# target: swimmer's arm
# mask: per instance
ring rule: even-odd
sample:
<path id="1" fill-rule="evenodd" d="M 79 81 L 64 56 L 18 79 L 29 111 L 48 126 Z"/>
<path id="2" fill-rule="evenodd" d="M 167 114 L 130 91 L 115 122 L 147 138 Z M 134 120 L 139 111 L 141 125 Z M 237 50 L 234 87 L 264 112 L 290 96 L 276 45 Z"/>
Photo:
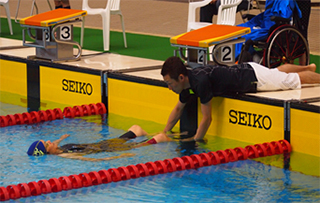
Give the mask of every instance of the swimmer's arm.
<path id="1" fill-rule="evenodd" d="M 63 135 L 58 139 L 52 142 L 55 143 L 57 145 L 59 145 L 61 141 L 65 139 L 70 136 L 69 134 L 65 134 Z"/>
<path id="2" fill-rule="evenodd" d="M 94 162 L 99 161 L 106 161 L 121 158 L 126 157 L 130 157 L 135 155 L 136 154 L 129 153 L 125 153 L 118 156 L 109 157 L 101 158 L 96 158 L 84 157 L 85 154 L 79 153 L 64 153 L 57 155 L 64 158 L 77 159 L 77 160 L 90 161 Z"/>

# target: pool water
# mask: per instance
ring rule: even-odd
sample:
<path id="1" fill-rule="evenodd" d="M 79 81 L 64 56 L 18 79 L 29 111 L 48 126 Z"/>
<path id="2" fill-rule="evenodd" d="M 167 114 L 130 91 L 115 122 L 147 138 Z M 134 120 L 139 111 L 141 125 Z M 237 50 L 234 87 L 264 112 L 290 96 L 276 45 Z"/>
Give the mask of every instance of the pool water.
<path id="1" fill-rule="evenodd" d="M 19 202 L 153 202 L 320 202 L 320 178 L 261 163 L 265 158 L 269 162 L 281 162 L 277 165 L 283 165 L 283 155 L 276 155 L 271 157 L 259 158 L 259 162 L 254 160 L 237 161 L 224 164 L 145 177 L 112 183 L 31 197 L 18 199 Z M 189 154 L 207 152 L 212 150 L 212 145 L 209 150 L 208 145 L 204 144 L 194 148 L 183 148 L 178 142 L 162 143 L 124 151 L 134 153 L 136 156 L 107 161 L 91 162 L 67 159 L 51 155 L 39 157 L 31 157 L 25 153 L 32 142 L 39 139 L 50 140 L 56 140 L 62 135 L 68 133 L 70 137 L 60 143 L 62 145 L 68 143 L 90 143 L 117 137 L 126 131 L 109 126 L 110 120 L 106 115 L 97 115 L 84 118 L 80 118 L 57 120 L 30 125 L 19 125 L 0 128 L 1 139 L 0 144 L 1 155 L 0 160 L 1 167 L 0 174 L 0 185 L 5 187 L 11 184 L 25 183 L 64 176 L 125 166 L 183 156 Z M 99 158 L 120 155 L 124 152 L 105 152 L 96 154 L 88 155 L 90 157 Z M 131 141 L 138 142 L 148 137 L 139 137 Z"/>

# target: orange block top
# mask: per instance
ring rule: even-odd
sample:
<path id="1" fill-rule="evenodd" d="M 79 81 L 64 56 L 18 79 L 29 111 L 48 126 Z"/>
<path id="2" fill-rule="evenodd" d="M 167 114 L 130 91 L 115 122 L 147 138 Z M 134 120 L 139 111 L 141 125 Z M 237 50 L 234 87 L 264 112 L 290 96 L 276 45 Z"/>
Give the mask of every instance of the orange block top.
<path id="1" fill-rule="evenodd" d="M 238 37 L 245 35 L 251 32 L 250 28 L 248 27 L 240 27 L 236 26 L 224 25 L 213 24 L 208 26 L 198 29 L 170 38 L 170 43 L 173 44 L 184 45 L 188 46 L 201 47 L 208 47 L 214 44 L 218 44 L 219 42 Z"/>
<path id="2" fill-rule="evenodd" d="M 83 10 L 65 9 L 61 8 L 57 9 L 46 12 L 28 17 L 25 18 L 20 20 L 20 24 L 36 26 L 47 27 L 60 23 L 75 19 L 83 16 L 87 15 L 87 11 Z"/>

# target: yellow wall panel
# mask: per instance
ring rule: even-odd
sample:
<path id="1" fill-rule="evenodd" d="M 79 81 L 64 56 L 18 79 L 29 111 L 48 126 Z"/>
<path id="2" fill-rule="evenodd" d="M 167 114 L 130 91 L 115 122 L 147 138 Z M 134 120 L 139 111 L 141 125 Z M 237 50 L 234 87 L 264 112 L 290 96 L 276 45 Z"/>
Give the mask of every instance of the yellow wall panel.
<path id="1" fill-rule="evenodd" d="M 245 142 L 255 143 L 259 143 L 279 140 L 284 138 L 284 114 L 283 107 L 274 106 L 251 102 L 227 98 L 218 97 L 213 99 L 213 120 L 208 132 L 208 134 L 216 135 Z"/>
<path id="2" fill-rule="evenodd" d="M 101 102 L 101 77 L 98 75 L 65 70 L 40 66 L 40 96 L 41 102 L 54 102 L 69 105 L 71 106 Z"/>
<path id="3" fill-rule="evenodd" d="M 27 95 L 27 73 L 26 64 L 24 63 L 12 61 L 5 60 L 1 59 L 0 62 L 0 91 L 3 91 L 20 95 L 25 96 Z"/>
<path id="4" fill-rule="evenodd" d="M 24 63 L 19 62 L 0 59 L 0 101 L 6 103 L 8 103 L 25 107 L 27 106 L 27 71 L 26 64 Z"/>
<path id="5" fill-rule="evenodd" d="M 169 90 L 168 88 L 144 84 L 132 82 L 109 78 L 108 81 L 108 98 L 109 112 L 122 116 L 130 117 L 145 120 L 153 121 L 164 125 L 167 121 L 170 113 L 173 108 L 176 104 L 178 100 L 178 95 Z"/>
<path id="6" fill-rule="evenodd" d="M 293 150 L 296 151 L 320 157 L 320 114 L 318 113 L 311 112 L 294 109 L 291 109 L 291 143 L 293 147 Z"/>

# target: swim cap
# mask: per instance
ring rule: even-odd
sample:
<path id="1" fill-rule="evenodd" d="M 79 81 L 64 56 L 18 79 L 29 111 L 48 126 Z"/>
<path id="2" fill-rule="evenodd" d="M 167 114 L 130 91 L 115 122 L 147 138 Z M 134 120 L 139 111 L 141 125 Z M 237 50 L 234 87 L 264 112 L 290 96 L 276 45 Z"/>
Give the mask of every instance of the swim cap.
<path id="1" fill-rule="evenodd" d="M 45 147 L 43 143 L 39 140 L 34 142 L 30 145 L 30 146 L 27 153 L 29 155 L 36 156 L 40 156 L 46 154 L 47 154 L 46 148 Z"/>

